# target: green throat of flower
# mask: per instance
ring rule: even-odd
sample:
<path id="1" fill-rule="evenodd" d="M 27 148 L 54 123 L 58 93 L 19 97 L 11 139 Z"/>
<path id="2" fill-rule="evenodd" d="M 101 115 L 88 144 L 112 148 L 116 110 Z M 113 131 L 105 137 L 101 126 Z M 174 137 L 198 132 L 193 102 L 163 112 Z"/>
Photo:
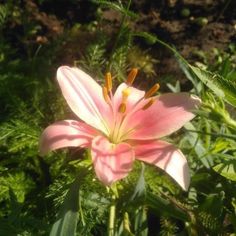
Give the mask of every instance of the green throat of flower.
<path id="1" fill-rule="evenodd" d="M 137 112 L 141 110 L 146 110 L 154 104 L 157 98 L 152 96 L 160 89 L 160 85 L 157 83 L 146 92 L 143 97 L 133 104 L 131 109 L 127 112 L 127 106 L 129 99 L 132 95 L 132 86 L 138 72 L 138 68 L 133 68 L 130 72 L 126 81 L 127 87 L 122 90 L 122 98 L 120 103 L 114 112 L 114 104 L 112 104 L 113 99 L 112 88 L 112 77 L 110 72 L 105 73 L 105 84 L 102 89 L 104 99 L 111 108 L 113 110 L 113 114 L 119 114 L 114 116 L 115 117 L 112 129 L 108 131 L 109 133 L 108 137 L 111 142 L 116 144 L 128 139 L 128 136 L 135 128 L 127 130 L 122 129 L 122 125 L 126 117 L 126 116 L 130 116 Z M 142 102 L 142 106 L 139 106 L 140 102 Z"/>

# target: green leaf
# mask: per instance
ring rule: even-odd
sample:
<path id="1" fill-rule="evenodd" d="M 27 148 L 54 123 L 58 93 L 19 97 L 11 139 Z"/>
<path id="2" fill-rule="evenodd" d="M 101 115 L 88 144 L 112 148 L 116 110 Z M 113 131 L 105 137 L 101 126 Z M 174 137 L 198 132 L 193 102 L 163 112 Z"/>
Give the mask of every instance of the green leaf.
<path id="1" fill-rule="evenodd" d="M 147 218 L 147 214 L 146 207 L 144 206 L 140 206 L 134 213 L 135 217 L 134 226 L 135 235 L 140 236 L 146 236 L 148 235 Z"/>
<path id="2" fill-rule="evenodd" d="M 217 74 L 192 66 L 189 65 L 189 66 L 197 77 L 210 89 L 218 96 L 223 99 L 231 105 L 236 107 L 236 85 L 233 81 L 225 79 L 225 78 Z"/>
<path id="3" fill-rule="evenodd" d="M 221 216 L 223 209 L 223 202 L 225 195 L 224 197 L 224 192 L 219 192 L 221 193 L 211 193 L 207 195 L 204 201 L 198 208 L 199 211 L 203 211 L 208 213 L 215 217 L 217 217 Z"/>
<path id="4" fill-rule="evenodd" d="M 135 32 L 134 35 L 135 36 L 141 37 L 145 39 L 147 43 L 151 45 L 156 43 L 157 41 L 157 37 L 155 35 L 145 32 Z"/>
<path id="5" fill-rule="evenodd" d="M 198 95 L 199 94 L 202 88 L 202 85 L 199 83 L 198 82 L 196 76 L 191 69 L 189 64 L 181 55 L 173 46 L 171 46 L 157 37 L 156 38 L 156 42 L 162 45 L 172 52 L 176 58 L 180 66 L 180 67 L 188 79 L 191 81 L 194 86 L 195 91 Z"/>
<path id="6" fill-rule="evenodd" d="M 146 186 L 144 176 L 145 165 L 142 162 L 141 164 L 141 169 L 138 181 L 135 187 L 135 189 L 133 195 L 131 197 L 131 201 L 132 201 L 136 198 L 138 198 L 144 195 L 145 193 L 145 184 Z"/>
<path id="7" fill-rule="evenodd" d="M 67 194 L 59 215 L 58 220 L 54 223 L 50 233 L 50 236 L 66 236 L 70 235 L 71 236 L 76 235 L 77 219 L 77 214 L 79 206 L 79 182 L 77 178 L 72 185 L 70 189 Z"/>
<path id="8" fill-rule="evenodd" d="M 146 196 L 146 201 L 148 206 L 155 211 L 158 215 L 163 216 L 167 216 L 171 217 L 184 221 L 188 221 L 188 217 L 187 213 L 183 210 L 179 208 L 170 201 L 161 197 L 157 195 L 151 194 L 153 193 L 148 192 Z"/>
<path id="9" fill-rule="evenodd" d="M 12 224 L 12 222 L 10 222 L 6 219 L 2 219 L 1 217 L 0 224 L 0 235 L 15 236 L 20 234 L 16 234 L 18 233 L 18 231 Z"/>
<path id="10" fill-rule="evenodd" d="M 198 133 L 194 132 L 189 132 L 186 134 L 186 138 L 192 147 L 195 151 L 199 159 L 206 168 L 208 169 L 212 166 L 213 162 L 212 158 L 210 155 L 206 155 L 207 153 L 207 151 L 202 141 L 199 137 Z M 192 123 L 190 122 L 189 122 L 185 124 L 184 127 L 187 131 L 196 131 L 196 129 Z"/>
<path id="11" fill-rule="evenodd" d="M 236 162 L 235 160 L 232 160 L 222 163 L 219 164 L 212 168 L 216 171 L 216 172 L 228 179 L 234 181 L 236 181 Z"/>

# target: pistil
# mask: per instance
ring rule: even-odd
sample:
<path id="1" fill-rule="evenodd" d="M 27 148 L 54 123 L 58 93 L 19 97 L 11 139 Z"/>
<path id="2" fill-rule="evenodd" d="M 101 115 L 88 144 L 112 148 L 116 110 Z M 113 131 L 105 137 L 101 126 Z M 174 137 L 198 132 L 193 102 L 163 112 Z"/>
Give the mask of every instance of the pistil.
<path id="1" fill-rule="evenodd" d="M 133 68 L 128 75 L 127 81 L 126 82 L 127 86 L 126 88 L 122 90 L 122 96 L 120 104 L 117 109 L 118 109 L 118 113 L 120 113 L 120 115 L 117 114 L 114 118 L 115 118 L 112 129 L 110 132 L 109 137 L 112 143 L 118 143 L 125 139 L 126 139 L 127 135 L 131 133 L 134 129 L 124 131 L 122 128 L 123 124 L 127 117 L 129 117 L 135 113 L 139 111 L 145 110 L 152 106 L 157 99 L 157 98 L 152 96 L 159 90 L 160 86 L 157 82 L 151 89 L 150 89 L 137 101 L 129 109 L 128 114 L 127 111 L 127 102 L 132 91 L 132 87 L 131 87 L 136 77 L 138 72 L 138 68 Z M 110 72 L 108 72 L 105 76 L 105 85 L 102 89 L 104 100 L 110 105 L 113 110 L 114 114 L 116 114 L 114 110 L 113 104 L 112 85 L 112 77 Z M 142 101 L 142 105 L 140 103 Z M 139 104 L 142 106 L 137 105 Z"/>

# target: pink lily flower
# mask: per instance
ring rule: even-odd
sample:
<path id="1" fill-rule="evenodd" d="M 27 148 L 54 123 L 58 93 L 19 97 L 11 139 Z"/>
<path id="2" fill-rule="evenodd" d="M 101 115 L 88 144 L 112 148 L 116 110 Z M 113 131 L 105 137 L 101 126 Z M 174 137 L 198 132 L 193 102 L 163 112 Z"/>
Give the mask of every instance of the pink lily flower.
<path id="1" fill-rule="evenodd" d="M 57 70 L 57 79 L 63 94 L 68 104 L 74 113 L 78 116 L 79 120 L 67 120 L 56 122 L 45 129 L 42 134 L 40 141 L 40 151 L 43 156 L 49 151 L 66 147 L 79 147 L 91 149 L 92 162 L 98 179 L 106 185 L 110 185 L 114 182 L 123 178 L 131 171 L 133 162 L 136 160 L 142 161 L 156 166 L 162 169 L 172 177 L 184 190 L 188 189 L 190 179 L 189 170 L 186 159 L 182 152 L 171 144 L 159 139 L 170 134 L 181 128 L 184 124 L 194 118 L 194 114 L 190 111 L 197 108 L 201 100 L 186 93 L 170 93 L 158 96 L 153 96 L 159 88 L 158 84 L 154 85 L 149 91 L 145 92 L 135 88 L 132 85 L 137 73 L 137 69 L 133 69 L 128 76 L 127 83 L 121 83 L 113 95 L 112 90 L 112 81 L 111 74 L 107 73 L 105 77 L 105 86 L 102 87 L 86 73 L 79 69 L 62 66 Z"/>

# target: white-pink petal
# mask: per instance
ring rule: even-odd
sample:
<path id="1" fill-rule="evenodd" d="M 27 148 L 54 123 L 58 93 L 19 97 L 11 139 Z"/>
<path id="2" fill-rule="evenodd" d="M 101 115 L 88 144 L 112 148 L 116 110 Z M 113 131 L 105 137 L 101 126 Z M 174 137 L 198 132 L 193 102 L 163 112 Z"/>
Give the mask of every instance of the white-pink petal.
<path id="1" fill-rule="evenodd" d="M 165 94 L 158 97 L 154 104 L 145 110 L 141 110 L 127 117 L 123 123 L 122 129 L 127 131 L 126 139 L 137 139 L 141 140 L 154 139 L 160 138 L 168 135 L 176 131 L 182 127 L 185 123 L 191 120 L 195 116 L 192 112 L 200 105 L 200 99 L 192 96 L 187 93 L 168 93 L 170 94 Z"/>
<path id="2" fill-rule="evenodd" d="M 190 180 L 189 168 L 185 157 L 182 152 L 171 144 L 163 141 L 157 140 L 159 141 L 154 140 L 150 141 L 140 141 L 133 146 L 135 151 L 136 159 L 140 160 L 145 162 L 156 166 L 160 168 L 170 175 L 184 190 L 187 190 L 189 186 Z"/>
<path id="3" fill-rule="evenodd" d="M 63 120 L 65 121 L 60 121 L 53 124 L 47 127 L 43 132 L 41 136 L 39 145 L 40 155 L 44 155 L 48 152 L 57 149 L 67 147 L 89 147 L 91 144 L 93 138 L 97 135 L 98 135 L 98 131 L 93 128 L 85 123 L 72 120 Z"/>
<path id="4" fill-rule="evenodd" d="M 109 140 L 102 136 L 97 136 L 92 142 L 92 146 L 91 151 L 94 168 L 98 179 L 106 185 L 110 185 L 114 182 L 123 178 L 131 171 L 134 158 L 134 153 L 130 145 L 125 143 L 114 144 L 109 142 Z"/>
<path id="5" fill-rule="evenodd" d="M 63 94 L 68 104 L 74 113 L 81 119 L 88 124 L 99 130 L 100 130 L 106 134 L 108 134 L 109 130 L 109 125 L 112 123 L 113 115 L 112 111 L 109 106 L 105 101 L 103 97 L 102 90 L 101 86 L 87 74 L 81 70 L 77 68 L 71 68 L 67 66 L 63 66 L 58 69 L 57 74 L 57 79 Z"/>

